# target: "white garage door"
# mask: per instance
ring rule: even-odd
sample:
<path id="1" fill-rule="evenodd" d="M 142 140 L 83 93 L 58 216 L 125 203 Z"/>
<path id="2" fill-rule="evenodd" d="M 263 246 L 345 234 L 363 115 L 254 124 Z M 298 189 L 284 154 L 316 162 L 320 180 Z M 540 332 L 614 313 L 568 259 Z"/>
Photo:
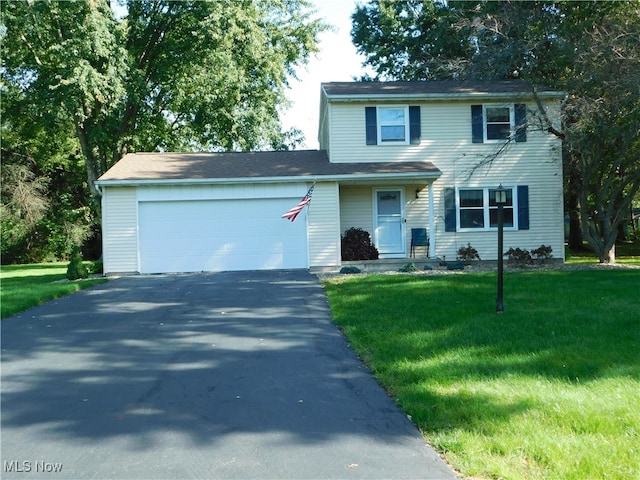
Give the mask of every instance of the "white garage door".
<path id="1" fill-rule="evenodd" d="M 299 198 L 272 198 L 268 199 L 238 199 L 140 202 L 138 211 L 139 225 L 139 253 L 141 273 L 153 273 L 308 268 L 306 221 L 302 213 L 294 223 L 281 218 L 282 214 L 298 202 Z"/>

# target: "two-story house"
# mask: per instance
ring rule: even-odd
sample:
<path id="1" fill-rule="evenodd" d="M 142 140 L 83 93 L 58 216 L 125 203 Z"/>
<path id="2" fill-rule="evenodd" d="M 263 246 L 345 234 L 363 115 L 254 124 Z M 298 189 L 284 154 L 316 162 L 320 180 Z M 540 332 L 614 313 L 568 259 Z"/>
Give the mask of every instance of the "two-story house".
<path id="1" fill-rule="evenodd" d="M 102 192 L 104 273 L 131 272 L 147 273 L 296 268 L 339 270 L 341 263 L 340 235 L 353 226 L 369 231 L 382 259 L 409 257 L 412 229 L 426 229 L 429 242 L 428 250 L 419 252 L 422 257 L 455 259 L 459 248 L 471 244 L 485 261 L 498 258 L 496 238 L 497 220 L 494 193 L 500 184 L 506 191 L 504 246 L 532 249 L 543 245 L 552 246 L 554 258 L 564 258 L 562 161 L 560 140 L 544 130 L 538 105 L 543 105 L 548 119 L 557 122 L 563 93 L 538 87 L 536 102 L 527 83 L 516 81 L 495 82 L 343 82 L 322 84 L 320 99 L 319 150 L 235 153 L 143 153 L 126 155 L 95 183 Z M 297 204 L 312 186 L 311 201 L 292 223 L 281 216 Z"/>

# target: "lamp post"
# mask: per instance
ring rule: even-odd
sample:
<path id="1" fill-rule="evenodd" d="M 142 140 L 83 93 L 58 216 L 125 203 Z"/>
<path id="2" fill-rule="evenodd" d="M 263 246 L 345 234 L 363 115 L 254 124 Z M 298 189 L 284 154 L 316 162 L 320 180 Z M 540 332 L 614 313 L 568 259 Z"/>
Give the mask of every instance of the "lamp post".
<path id="1" fill-rule="evenodd" d="M 498 238 L 498 279 L 497 290 L 496 313 L 500 313 L 504 312 L 503 297 L 503 228 L 504 224 L 503 215 L 503 208 L 507 201 L 507 192 L 503 187 L 501 183 L 495 191 L 495 202 L 497 206 Z"/>

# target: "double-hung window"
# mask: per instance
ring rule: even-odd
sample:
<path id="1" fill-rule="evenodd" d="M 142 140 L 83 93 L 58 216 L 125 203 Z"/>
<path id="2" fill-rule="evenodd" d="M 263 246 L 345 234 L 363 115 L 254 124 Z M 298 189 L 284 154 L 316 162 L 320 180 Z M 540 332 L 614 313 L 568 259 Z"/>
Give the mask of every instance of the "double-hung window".
<path id="1" fill-rule="evenodd" d="M 500 140 L 505 140 L 509 138 L 514 128 L 514 117 L 513 106 L 490 106 L 484 105 L 484 127 L 485 141 Z"/>
<path id="2" fill-rule="evenodd" d="M 378 107 L 377 111 L 378 117 L 378 135 L 379 143 L 383 144 L 396 143 L 408 143 L 409 128 L 408 127 L 408 107 Z"/>
<path id="3" fill-rule="evenodd" d="M 458 210 L 457 221 L 459 230 L 468 230 L 475 229 L 484 230 L 497 228 L 498 224 L 498 207 L 495 201 L 496 188 L 466 188 L 458 190 Z M 507 196 L 507 202 L 503 208 L 503 219 L 505 228 L 512 228 L 516 227 L 514 213 L 514 189 L 510 188 L 505 188 Z"/>
<path id="4" fill-rule="evenodd" d="M 526 130 L 527 122 L 527 113 L 525 104 L 485 104 L 483 105 L 471 105 L 472 135 L 472 139 L 473 143 L 479 143 L 502 142 L 512 140 L 516 142 L 527 142 Z"/>
<path id="5" fill-rule="evenodd" d="M 377 106 L 365 107 L 365 133 L 367 145 L 413 145 L 420 144 L 421 135 L 420 116 L 420 106 L 394 105 Z"/>

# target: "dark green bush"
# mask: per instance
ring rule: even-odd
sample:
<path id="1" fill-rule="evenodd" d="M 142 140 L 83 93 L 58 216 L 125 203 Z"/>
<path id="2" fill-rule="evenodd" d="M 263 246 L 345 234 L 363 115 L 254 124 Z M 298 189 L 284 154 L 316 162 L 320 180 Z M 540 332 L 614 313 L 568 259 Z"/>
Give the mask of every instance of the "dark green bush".
<path id="1" fill-rule="evenodd" d="M 414 263 L 408 263 L 404 265 L 399 269 L 399 272 L 408 273 L 412 272 L 416 272 L 418 270 Z"/>
<path id="2" fill-rule="evenodd" d="M 345 231 L 344 235 L 341 238 L 341 253 L 343 261 L 366 260 L 374 260 L 379 258 L 379 253 L 375 246 L 372 243 L 370 234 L 362 229 L 353 227 Z"/>
<path id="3" fill-rule="evenodd" d="M 70 262 L 68 266 L 66 275 L 69 280 L 74 280 L 86 278 L 89 276 L 89 272 L 83 262 L 79 247 L 73 246 Z"/>
<path id="4" fill-rule="evenodd" d="M 361 271 L 358 267 L 352 266 L 345 266 L 343 267 L 342 267 L 339 273 L 344 274 L 357 274 L 361 273 Z"/>

